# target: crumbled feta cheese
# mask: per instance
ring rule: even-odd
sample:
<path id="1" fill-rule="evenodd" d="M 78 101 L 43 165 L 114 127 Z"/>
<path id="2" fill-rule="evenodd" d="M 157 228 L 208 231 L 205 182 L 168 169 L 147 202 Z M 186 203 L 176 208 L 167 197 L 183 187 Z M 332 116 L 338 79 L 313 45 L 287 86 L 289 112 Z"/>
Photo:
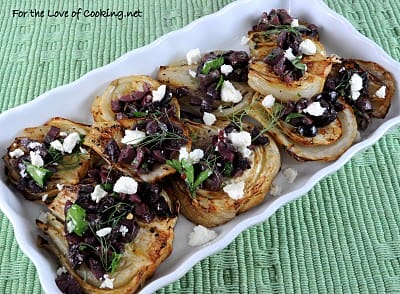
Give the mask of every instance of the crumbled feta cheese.
<path id="1" fill-rule="evenodd" d="M 290 61 L 292 61 L 296 59 L 296 56 L 294 55 L 291 47 L 290 47 L 286 50 L 285 50 L 284 54 L 285 58 L 289 60 Z"/>
<path id="2" fill-rule="evenodd" d="M 25 178 L 27 175 L 25 166 L 24 164 L 23 168 L 21 168 L 19 173 L 22 178 Z"/>
<path id="3" fill-rule="evenodd" d="M 63 144 L 58 140 L 53 140 L 55 141 L 50 142 L 50 146 L 57 150 L 61 152 L 64 152 Z"/>
<path id="4" fill-rule="evenodd" d="M 206 125 L 210 126 L 214 124 L 216 120 L 216 116 L 214 114 L 206 112 L 204 112 L 203 116 L 203 120 Z"/>
<path id="5" fill-rule="evenodd" d="M 62 137 L 64 137 L 68 136 L 68 133 L 67 132 L 61 132 L 58 134 Z"/>
<path id="6" fill-rule="evenodd" d="M 224 81 L 221 88 L 221 100 L 224 102 L 229 102 L 236 103 L 240 102 L 243 98 L 241 92 L 235 88 L 231 82 L 229 81 Z"/>
<path id="7" fill-rule="evenodd" d="M 230 74 L 233 70 L 233 67 L 231 65 L 223 64 L 220 68 L 222 74 L 224 74 L 226 76 Z"/>
<path id="8" fill-rule="evenodd" d="M 244 181 L 241 181 L 237 183 L 232 183 L 224 186 L 223 189 L 223 191 L 229 195 L 229 197 L 235 200 L 237 200 L 243 197 L 244 195 L 244 185 L 245 187 Z"/>
<path id="9" fill-rule="evenodd" d="M 204 156 L 204 154 L 203 150 L 199 149 L 195 149 L 189 153 L 185 147 L 182 147 L 180 148 L 179 157 L 180 162 L 183 159 L 189 160 L 190 162 L 195 163 L 199 162 Z"/>
<path id="10" fill-rule="evenodd" d="M 138 184 L 136 180 L 132 178 L 124 176 L 121 176 L 117 181 L 114 186 L 113 189 L 114 192 L 128 194 L 134 194 L 137 192 Z"/>
<path id="11" fill-rule="evenodd" d="M 102 189 L 100 185 L 96 185 L 93 192 L 91 194 L 91 199 L 97 203 L 99 203 L 101 199 L 105 197 L 108 193 Z"/>
<path id="12" fill-rule="evenodd" d="M 85 148 L 79 147 L 81 155 L 82 154 L 87 154 L 88 152 Z"/>
<path id="13" fill-rule="evenodd" d="M 250 133 L 245 131 L 240 131 L 242 132 L 232 132 L 228 134 L 228 138 L 234 146 L 236 146 L 242 154 L 243 156 L 247 158 L 251 155 L 251 151 L 247 147 L 251 145 L 251 135 Z"/>
<path id="14" fill-rule="evenodd" d="M 80 141 L 81 140 L 80 136 L 77 132 L 73 132 L 66 137 L 65 138 L 63 142 L 63 146 L 64 152 L 68 153 L 72 153 L 72 152 L 75 147 Z"/>
<path id="15" fill-rule="evenodd" d="M 188 244 L 191 246 L 199 246 L 204 244 L 216 238 L 217 237 L 217 233 L 216 232 L 205 227 L 201 225 L 198 225 L 193 228 L 193 231 L 189 234 L 188 239 Z"/>
<path id="16" fill-rule="evenodd" d="M 196 72 L 190 69 L 189 68 L 188 72 L 191 77 L 194 78 L 197 76 Z"/>
<path id="17" fill-rule="evenodd" d="M 30 151 L 30 154 L 31 164 L 38 167 L 42 167 L 44 164 L 44 162 L 41 156 L 40 157 L 40 152 L 36 151 Z"/>
<path id="18" fill-rule="evenodd" d="M 14 150 L 10 152 L 9 151 L 9 156 L 12 158 L 19 158 L 24 155 L 24 151 L 22 149 L 18 148 Z"/>
<path id="19" fill-rule="evenodd" d="M 31 142 L 27 145 L 28 149 L 34 150 L 32 149 L 35 149 L 37 147 L 41 147 L 42 145 L 42 143 L 36 142 Z"/>
<path id="20" fill-rule="evenodd" d="M 299 26 L 299 22 L 298 19 L 294 18 L 291 23 L 291 27 L 293 27 L 294 28 Z"/>
<path id="21" fill-rule="evenodd" d="M 197 64 L 201 59 L 201 55 L 200 50 L 199 48 L 189 50 L 186 54 L 186 58 L 188 65 Z"/>
<path id="22" fill-rule="evenodd" d="M 274 106 L 275 101 L 275 97 L 272 95 L 267 95 L 262 101 L 262 105 L 266 108 L 272 108 L 273 104 Z"/>
<path id="23" fill-rule="evenodd" d="M 247 36 L 242 36 L 240 43 L 243 47 L 244 46 L 248 44 L 250 40 Z"/>
<path id="24" fill-rule="evenodd" d="M 125 130 L 125 136 L 121 139 L 121 143 L 124 144 L 135 145 L 141 143 L 146 137 L 146 133 L 142 131 L 138 130 Z"/>
<path id="25" fill-rule="evenodd" d="M 114 286 L 113 283 L 115 279 L 116 278 L 109 278 L 111 277 L 107 274 L 104 274 L 103 278 L 104 280 L 100 286 L 101 290 L 102 289 L 106 288 L 113 289 Z"/>
<path id="26" fill-rule="evenodd" d="M 42 194 L 42 200 L 44 203 L 47 199 L 49 195 L 48 194 L 44 194 L 43 196 Z"/>
<path id="27" fill-rule="evenodd" d="M 64 273 L 67 273 L 67 271 L 65 267 L 63 266 L 61 267 L 59 267 L 56 271 L 56 275 L 59 276 Z"/>
<path id="28" fill-rule="evenodd" d="M 360 95 L 360 91 L 363 87 L 363 82 L 361 76 L 356 73 L 355 73 L 351 76 L 350 81 L 351 99 L 356 100 L 358 99 Z"/>
<path id="29" fill-rule="evenodd" d="M 386 86 L 382 86 L 376 91 L 375 96 L 377 96 L 379 98 L 384 99 L 386 95 Z"/>
<path id="30" fill-rule="evenodd" d="M 37 219 L 41 222 L 45 224 L 47 224 L 48 216 L 49 212 L 41 211 Z"/>
<path id="31" fill-rule="evenodd" d="M 166 85 L 161 85 L 156 89 L 158 90 L 152 90 L 152 100 L 153 102 L 157 102 L 161 101 L 164 97 L 166 92 Z"/>
<path id="32" fill-rule="evenodd" d="M 288 183 L 293 183 L 295 180 L 298 174 L 297 170 L 293 168 L 286 168 L 283 172 L 283 174 L 285 177 Z"/>
<path id="33" fill-rule="evenodd" d="M 61 184 L 57 183 L 56 186 L 59 191 L 61 191 L 63 189 L 64 185 L 65 184 Z"/>
<path id="34" fill-rule="evenodd" d="M 128 229 L 125 225 L 121 225 L 119 231 L 120 233 L 121 231 L 122 236 L 125 237 L 126 233 L 130 232 L 129 231 Z"/>
<path id="35" fill-rule="evenodd" d="M 312 40 L 308 39 L 305 39 L 300 43 L 299 48 L 300 52 L 306 55 L 312 55 L 316 54 L 317 49 L 315 44 Z"/>
<path id="36" fill-rule="evenodd" d="M 321 102 L 315 101 L 317 102 L 313 102 L 310 104 L 304 109 L 303 110 L 304 113 L 307 113 L 313 116 L 320 116 L 325 112 L 326 108 L 322 107 L 320 103 Z"/>
<path id="37" fill-rule="evenodd" d="M 68 220 L 66 224 L 67 225 L 67 229 L 68 233 L 72 233 L 74 231 L 75 227 L 74 222 L 73 224 L 72 220 Z"/>
<path id="38" fill-rule="evenodd" d="M 103 237 L 111 233 L 112 229 L 111 227 L 107 227 L 96 231 L 96 235 L 100 237 Z"/>
<path id="39" fill-rule="evenodd" d="M 279 196 L 282 192 L 282 187 L 276 184 L 277 183 L 272 183 L 270 191 L 270 194 L 273 196 Z"/>

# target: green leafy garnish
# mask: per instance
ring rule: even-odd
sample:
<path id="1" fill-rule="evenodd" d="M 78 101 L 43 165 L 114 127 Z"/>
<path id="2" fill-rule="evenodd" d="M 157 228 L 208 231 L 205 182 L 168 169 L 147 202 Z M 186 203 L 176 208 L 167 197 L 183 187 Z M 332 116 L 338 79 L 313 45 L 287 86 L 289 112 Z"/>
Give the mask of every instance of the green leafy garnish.
<path id="1" fill-rule="evenodd" d="M 286 117 L 284 121 L 287 123 L 289 123 L 291 119 L 302 117 L 306 116 L 305 115 L 301 113 L 293 112 L 294 113 L 289 113 Z"/>
<path id="2" fill-rule="evenodd" d="M 292 65 L 297 69 L 301 70 L 303 74 L 304 74 L 304 73 L 306 69 L 306 65 L 302 63 L 301 62 L 302 56 L 298 56 L 293 60 L 291 60 Z"/>
<path id="3" fill-rule="evenodd" d="M 109 183 L 102 183 L 101 185 L 100 183 L 100 186 L 104 191 L 108 192 L 112 192 L 113 190 L 113 184 Z"/>
<path id="4" fill-rule="evenodd" d="M 201 71 L 202 74 L 209 74 L 210 71 L 217 69 L 223 65 L 224 63 L 224 59 L 222 56 L 217 58 L 206 62 L 203 67 Z"/>
<path id="5" fill-rule="evenodd" d="M 195 192 L 200 185 L 212 174 L 212 170 L 211 169 L 207 169 L 203 171 L 202 170 L 196 178 L 195 174 L 193 164 L 190 160 L 184 159 L 180 161 L 176 159 L 172 159 L 174 160 L 167 160 L 166 163 L 178 171 L 181 175 L 185 176 L 185 180 L 188 185 L 191 196 L 194 197 L 195 193 Z"/>
<path id="6" fill-rule="evenodd" d="M 264 33 L 268 35 L 273 34 L 278 34 L 282 32 L 283 31 L 287 31 L 296 35 L 300 35 L 301 34 L 299 30 L 309 30 L 306 26 L 302 25 L 296 26 L 298 27 L 293 27 L 290 25 L 270 25 L 268 29 Z"/>
<path id="7" fill-rule="evenodd" d="M 147 113 L 146 112 L 136 111 L 134 112 L 133 113 L 133 117 L 138 118 L 147 116 Z"/>
<path id="8" fill-rule="evenodd" d="M 113 251 L 111 256 L 112 260 L 110 265 L 107 270 L 108 271 L 112 274 L 115 272 L 118 267 L 120 263 L 121 257 L 122 259 L 123 254 L 119 253 L 117 253 L 114 251 Z"/>
<path id="9" fill-rule="evenodd" d="M 45 181 L 53 174 L 53 172 L 43 167 L 39 167 L 32 164 L 28 162 L 25 162 L 26 168 L 27 173 L 28 173 L 39 187 L 43 188 L 44 186 Z"/>
<path id="10" fill-rule="evenodd" d="M 221 75 L 218 82 L 216 86 L 216 90 L 218 90 L 221 86 L 222 88 L 222 86 L 224 82 L 223 76 Z"/>
<path id="11" fill-rule="evenodd" d="M 73 229 L 73 231 L 76 235 L 81 236 L 86 231 L 88 227 L 88 223 L 86 220 L 86 210 L 77 204 L 72 204 L 70 208 L 67 211 L 66 220 L 67 224 L 68 222 L 72 223 L 70 224 Z"/>
<path id="12" fill-rule="evenodd" d="M 232 172 L 232 168 L 233 168 L 232 162 L 226 162 L 224 166 L 223 173 L 224 176 L 226 177 L 230 177 Z"/>

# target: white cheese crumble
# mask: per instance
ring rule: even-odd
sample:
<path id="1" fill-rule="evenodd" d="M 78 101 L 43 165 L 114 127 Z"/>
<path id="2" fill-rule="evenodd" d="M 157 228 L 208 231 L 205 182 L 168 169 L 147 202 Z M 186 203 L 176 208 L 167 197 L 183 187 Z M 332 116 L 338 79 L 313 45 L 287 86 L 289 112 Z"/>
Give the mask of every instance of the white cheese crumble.
<path id="1" fill-rule="evenodd" d="M 125 237 L 126 233 L 130 232 L 129 231 L 128 229 L 125 225 L 121 225 L 119 231 L 120 233 L 121 231 L 122 236 Z"/>
<path id="2" fill-rule="evenodd" d="M 299 22 L 298 19 L 294 18 L 291 23 L 291 27 L 293 27 L 294 28 L 299 26 Z"/>
<path id="3" fill-rule="evenodd" d="M 32 149 L 35 149 L 37 147 L 41 147 L 42 145 L 42 143 L 36 142 L 31 142 L 27 145 L 28 149 L 34 150 Z"/>
<path id="4" fill-rule="evenodd" d="M 187 147 L 181 147 L 179 153 L 179 159 L 181 161 L 183 159 L 189 160 L 192 163 L 197 163 L 204 157 L 204 153 L 203 150 L 199 149 L 195 149 L 189 153 L 186 148 Z"/>
<path id="5" fill-rule="evenodd" d="M 356 73 L 355 73 L 351 76 L 350 81 L 351 99 L 356 100 L 358 99 L 360 95 L 360 91 L 363 87 L 363 82 L 361 76 Z"/>
<path id="6" fill-rule="evenodd" d="M 31 164 L 38 167 L 42 167 L 44 164 L 44 162 L 42 158 L 39 153 L 41 153 L 38 151 L 30 151 L 30 154 Z"/>
<path id="7" fill-rule="evenodd" d="M 190 69 L 189 68 L 188 72 L 191 77 L 194 78 L 197 76 L 197 73 L 194 71 Z"/>
<path id="8" fill-rule="evenodd" d="M 22 169 L 21 167 L 20 173 L 19 173 L 22 178 L 25 178 L 27 175 L 25 166 L 24 165 Z"/>
<path id="9" fill-rule="evenodd" d="M 103 279 L 105 280 L 101 283 L 100 288 L 102 289 L 106 288 L 113 289 L 114 285 L 113 285 L 115 278 L 109 278 L 111 277 L 107 274 L 104 274 Z"/>
<path id="10" fill-rule="evenodd" d="M 316 54 L 317 50 L 315 43 L 311 40 L 309 39 L 305 39 L 300 43 L 299 48 L 300 52 L 306 55 L 312 55 Z"/>
<path id="11" fill-rule="evenodd" d="M 386 86 L 382 86 L 376 91 L 375 96 L 377 96 L 379 98 L 384 99 L 386 95 Z"/>
<path id="12" fill-rule="evenodd" d="M 64 185 L 65 184 L 61 184 L 57 183 L 56 186 L 59 191 L 61 191 L 63 189 Z"/>
<path id="13" fill-rule="evenodd" d="M 202 245 L 216 238 L 217 237 L 217 233 L 216 232 L 205 227 L 201 225 L 198 225 L 193 228 L 193 231 L 189 234 L 188 239 L 188 244 L 193 247 Z"/>
<path id="14" fill-rule="evenodd" d="M 240 44 L 243 46 L 247 45 L 249 43 L 250 39 L 246 36 L 242 36 L 241 41 L 240 39 Z"/>
<path id="15" fill-rule="evenodd" d="M 67 132 L 61 132 L 58 134 L 62 137 L 64 137 L 68 136 L 68 133 Z"/>
<path id="16" fill-rule="evenodd" d="M 121 176 L 117 181 L 114 186 L 113 189 L 114 192 L 128 194 L 134 194 L 137 192 L 138 184 L 136 180 L 132 178 L 124 176 Z"/>
<path id="17" fill-rule="evenodd" d="M 74 231 L 75 227 L 74 223 L 70 220 L 68 222 L 67 220 L 66 226 L 67 224 L 67 229 L 68 233 L 72 233 Z"/>
<path id="18" fill-rule="evenodd" d="M 288 49 L 284 51 L 284 54 L 285 58 L 289 60 L 289 61 L 293 61 L 295 58 L 296 60 L 296 56 L 294 55 L 291 47 L 288 48 Z"/>
<path id="19" fill-rule="evenodd" d="M 157 102 L 161 101 L 164 97 L 166 92 L 166 85 L 161 85 L 156 89 L 158 90 L 152 90 L 152 100 L 153 102 Z"/>
<path id="20" fill-rule="evenodd" d="M 272 108 L 273 104 L 274 106 L 275 101 L 275 97 L 272 95 L 267 95 L 262 101 L 262 105 L 266 108 Z"/>
<path id="21" fill-rule="evenodd" d="M 233 67 L 231 65 L 223 64 L 220 68 L 222 74 L 224 74 L 226 76 L 230 74 L 233 70 Z"/>
<path id="22" fill-rule="evenodd" d="M 293 168 L 286 168 L 283 172 L 283 174 L 285 177 L 288 183 L 293 183 L 295 180 L 298 174 L 297 170 Z"/>
<path id="23" fill-rule="evenodd" d="M 59 267 L 56 271 L 56 275 L 59 276 L 64 273 L 67 273 L 67 271 L 65 267 L 63 266 L 61 267 Z"/>
<path id="24" fill-rule="evenodd" d="M 201 55 L 200 50 L 199 48 L 189 50 L 186 54 L 186 58 L 188 65 L 197 64 L 201 59 Z"/>
<path id="25" fill-rule="evenodd" d="M 315 101 L 317 102 L 313 102 L 310 104 L 304 109 L 303 110 L 304 113 L 307 113 L 313 116 L 321 116 L 327 108 L 322 107 L 320 103 L 321 102 Z"/>
<path id="26" fill-rule="evenodd" d="M 43 196 L 42 194 L 42 200 L 44 203 L 47 199 L 49 195 L 48 194 L 44 194 Z"/>
<path id="27" fill-rule="evenodd" d="M 124 144 L 134 145 L 137 144 L 141 143 L 146 137 L 146 133 L 142 131 L 138 130 L 125 130 L 125 136 L 121 139 L 121 143 Z"/>
<path id="28" fill-rule="evenodd" d="M 10 152 L 9 151 L 9 156 L 12 158 L 19 158 L 24 155 L 24 151 L 22 149 L 18 148 L 14 150 Z"/>
<path id="29" fill-rule="evenodd" d="M 87 154 L 88 152 L 85 148 L 79 147 L 81 155 L 82 154 Z"/>
<path id="30" fill-rule="evenodd" d="M 243 97 L 240 91 L 236 89 L 230 81 L 224 81 L 221 88 L 221 99 L 223 102 L 227 102 L 238 103 L 243 99 Z"/>
<path id="31" fill-rule="evenodd" d="M 101 199 L 105 197 L 108 193 L 102 189 L 100 185 L 96 185 L 93 192 L 91 194 L 91 199 L 97 203 L 99 203 Z"/>
<path id="32" fill-rule="evenodd" d="M 223 191 L 229 195 L 229 197 L 235 200 L 241 199 L 244 195 L 244 188 L 245 184 L 244 181 L 241 181 L 237 183 L 232 183 L 224 186 L 223 189 Z"/>
<path id="33" fill-rule="evenodd" d="M 112 229 L 111 227 L 107 227 L 96 231 L 96 235 L 100 237 L 103 237 L 111 233 Z"/>
<path id="34" fill-rule="evenodd" d="M 50 146 L 57 150 L 61 152 L 64 152 L 63 144 L 58 140 L 53 140 L 55 141 L 50 142 Z"/>
<path id="35" fill-rule="evenodd" d="M 240 131 L 242 132 L 232 132 L 227 135 L 227 137 L 233 145 L 237 147 L 244 157 L 247 158 L 252 154 L 251 150 L 247 148 L 247 147 L 251 145 L 251 135 L 250 133 L 245 131 Z"/>
<path id="36" fill-rule="evenodd" d="M 77 132 L 73 132 L 66 137 L 65 138 L 63 142 L 63 146 L 64 152 L 68 153 L 72 153 L 72 152 L 75 147 L 80 141 L 81 140 L 79 135 Z"/>
<path id="37" fill-rule="evenodd" d="M 203 116 L 203 120 L 206 125 L 210 126 L 214 124 L 216 120 L 216 116 L 213 114 L 208 112 L 204 112 Z"/>
<path id="38" fill-rule="evenodd" d="M 282 192 L 282 187 L 276 184 L 277 183 L 272 183 L 270 191 L 270 194 L 273 196 L 279 196 Z"/>

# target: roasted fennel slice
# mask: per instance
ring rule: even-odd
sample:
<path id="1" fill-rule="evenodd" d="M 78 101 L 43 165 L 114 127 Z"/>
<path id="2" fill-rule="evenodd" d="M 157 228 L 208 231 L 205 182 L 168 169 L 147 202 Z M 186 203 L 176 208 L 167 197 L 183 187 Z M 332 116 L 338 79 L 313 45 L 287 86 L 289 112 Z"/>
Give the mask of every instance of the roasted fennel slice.
<path id="1" fill-rule="evenodd" d="M 12 144 L 8 147 L 6 155 L 3 158 L 7 176 L 11 184 L 23 193 L 28 200 L 49 201 L 58 193 L 57 185 L 68 184 L 76 184 L 85 176 L 90 163 L 90 152 L 82 147 L 83 137 L 89 132 L 89 126 L 59 117 L 54 117 L 41 126 L 25 128 L 14 140 Z"/>
<path id="2" fill-rule="evenodd" d="M 269 191 L 273 180 L 280 168 L 280 154 L 277 146 L 268 135 L 263 135 L 260 131 L 249 126 L 241 128 L 234 124 L 227 125 L 221 129 L 215 126 L 209 126 L 193 123 L 187 123 L 193 138 L 193 147 L 191 153 L 181 149 L 179 160 L 169 162 L 179 173 L 170 178 L 165 187 L 170 194 L 175 196 L 180 204 L 182 214 L 194 223 L 209 227 L 213 227 L 230 221 L 237 215 L 249 210 L 262 202 Z"/>
<path id="3" fill-rule="evenodd" d="M 129 76 L 117 79 L 111 82 L 102 95 L 96 97 L 91 107 L 91 111 L 93 116 L 94 121 L 98 122 L 111 121 L 129 118 L 145 117 L 159 113 L 167 113 L 171 115 L 179 116 L 179 105 L 176 99 L 168 88 L 149 76 L 139 75 L 135 76 Z"/>
<path id="4" fill-rule="evenodd" d="M 175 89 L 181 108 L 182 115 L 187 118 L 203 123 L 202 119 L 204 112 L 213 113 L 217 118 L 224 119 L 228 118 L 244 109 L 251 101 L 254 92 L 247 84 L 248 62 L 249 58 L 246 52 L 240 51 L 218 51 L 205 53 L 200 57 L 200 61 L 195 64 L 189 64 L 186 62 L 178 62 L 165 66 L 160 66 L 158 77 L 159 81 Z"/>
<path id="5" fill-rule="evenodd" d="M 132 178 L 120 176 L 114 184 L 109 182 L 95 185 L 85 185 L 65 186 L 49 207 L 49 212 L 36 223 L 44 235 L 40 239 L 40 245 L 48 250 L 56 256 L 64 270 L 62 274 L 56 278 L 57 285 L 65 293 L 134 293 L 153 275 L 157 268 L 171 253 L 174 234 L 173 230 L 177 220 L 177 209 L 166 192 L 160 186 L 134 182 L 138 191 L 125 191 L 132 188 Z M 117 184 L 123 178 L 123 185 Z"/>
<path id="6" fill-rule="evenodd" d="M 115 168 L 134 177 L 144 181 L 154 183 L 166 176 L 176 172 L 173 168 L 166 164 L 166 160 L 177 158 L 179 150 L 182 146 L 190 147 L 191 142 L 188 130 L 182 122 L 176 119 L 165 116 L 163 117 L 157 117 L 134 119 L 126 119 L 119 122 L 100 122 L 94 123 L 88 135 L 85 139 L 84 144 L 92 149 L 111 165 Z"/>

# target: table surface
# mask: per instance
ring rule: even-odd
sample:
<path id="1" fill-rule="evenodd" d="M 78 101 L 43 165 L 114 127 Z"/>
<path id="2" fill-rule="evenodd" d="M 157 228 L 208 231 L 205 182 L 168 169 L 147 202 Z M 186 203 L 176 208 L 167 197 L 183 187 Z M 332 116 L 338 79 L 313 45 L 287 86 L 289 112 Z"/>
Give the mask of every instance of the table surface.
<path id="1" fill-rule="evenodd" d="M 318 183 L 309 193 L 280 209 L 266 221 L 241 233 L 227 248 L 195 265 L 184 277 L 162 289 L 158 293 L 184 293 L 199 292 L 240 293 L 244 292 L 257 293 L 334 293 L 400 293 L 400 129 L 396 128 L 385 134 L 377 144 L 355 157 L 337 172 Z M 232 1 L 226 0 L 211 1 L 203 0 L 145 0 L 123 1 L 101 0 L 87 2 L 82 0 L 62 1 L 42 0 L 11 1 L 1 0 L 0 5 L 0 110 L 4 111 L 29 101 L 48 90 L 73 81 L 93 69 L 109 63 L 128 51 L 147 44 L 166 33 L 179 28 L 204 15 L 217 11 Z M 361 33 L 375 41 L 396 60 L 400 60 L 400 2 L 396 0 L 324 0 L 330 7 L 348 19 Z M 38 293 L 43 292 L 34 266 L 19 248 L 14 236 L 13 229 L 7 218 L 0 212 L 0 293 Z M 106 9 L 128 11 L 139 9 L 143 12 L 142 18 L 127 18 L 122 20 L 112 17 L 75 19 L 71 17 L 18 17 L 18 10 L 66 10 L 70 13 L 80 7 L 91 10 Z"/>

